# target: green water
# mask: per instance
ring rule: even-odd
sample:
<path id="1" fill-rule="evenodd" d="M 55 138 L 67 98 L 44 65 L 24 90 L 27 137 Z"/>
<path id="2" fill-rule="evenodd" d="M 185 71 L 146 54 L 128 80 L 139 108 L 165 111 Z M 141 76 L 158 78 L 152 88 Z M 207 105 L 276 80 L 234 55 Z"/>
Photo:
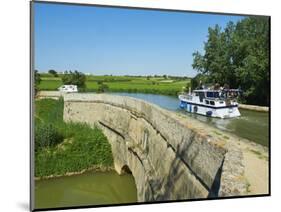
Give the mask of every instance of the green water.
<path id="1" fill-rule="evenodd" d="M 217 128 L 222 130 L 236 135 L 240 137 L 248 139 L 264 146 L 268 146 L 269 142 L 269 118 L 268 113 L 264 112 L 259 112 L 247 110 L 239 109 L 241 116 L 233 119 L 226 119 L 212 118 L 195 114 L 191 114 L 187 112 L 182 112 L 189 116 L 195 118 L 201 121 L 209 124 Z"/>
<path id="2" fill-rule="evenodd" d="M 88 172 L 80 175 L 57 178 L 53 179 L 36 181 L 35 186 L 35 208 L 46 208 L 79 206 L 111 204 L 132 203 L 137 202 L 137 192 L 133 176 L 130 174 L 119 175 L 114 171 L 110 171 L 106 172 Z"/>
<path id="3" fill-rule="evenodd" d="M 241 116 L 236 118 L 228 119 L 212 118 L 196 114 L 192 114 L 185 111 L 179 108 L 179 102 L 178 97 L 153 94 L 129 93 L 112 93 L 116 95 L 128 96 L 141 99 L 158 105 L 166 109 L 185 114 L 187 117 L 191 117 L 215 127 L 222 130 L 236 135 L 240 137 L 245 138 L 262 145 L 268 146 L 269 142 L 269 112 L 261 112 L 246 110 L 239 109 Z"/>

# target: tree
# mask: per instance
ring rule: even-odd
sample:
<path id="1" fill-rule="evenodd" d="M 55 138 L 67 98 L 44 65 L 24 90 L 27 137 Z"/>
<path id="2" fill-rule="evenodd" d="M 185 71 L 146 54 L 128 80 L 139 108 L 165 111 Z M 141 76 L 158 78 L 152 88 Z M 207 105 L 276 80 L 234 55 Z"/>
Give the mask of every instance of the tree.
<path id="1" fill-rule="evenodd" d="M 87 86 L 85 84 L 86 78 L 85 74 L 81 73 L 83 72 L 78 72 L 76 69 L 74 72 L 70 71 L 65 74 L 62 76 L 62 80 L 65 85 L 77 85 L 78 88 L 83 89 Z"/>
<path id="2" fill-rule="evenodd" d="M 192 90 L 197 89 L 201 86 L 203 85 L 201 84 L 206 84 L 210 83 L 210 81 L 208 77 L 208 75 L 205 75 L 200 73 L 198 74 L 194 77 L 191 80 L 191 84 L 190 82 L 191 86 L 190 84 Z"/>
<path id="3" fill-rule="evenodd" d="M 245 18 L 235 24 L 233 22 L 229 22 L 223 31 L 217 24 L 214 28 L 208 28 L 208 39 L 204 46 L 205 53 L 202 56 L 198 51 L 193 53 L 193 68 L 206 77 L 209 82 L 222 84 L 228 84 L 231 88 L 236 88 L 240 87 L 244 92 L 244 101 L 251 104 L 268 105 L 269 103 L 269 20 L 265 17 L 248 17 L 250 18 Z"/>
<path id="4" fill-rule="evenodd" d="M 187 82 L 185 87 L 184 88 L 184 92 L 188 93 L 190 88 L 190 84 L 191 83 Z"/>
<path id="5" fill-rule="evenodd" d="M 39 85 L 41 81 L 41 78 L 39 73 L 38 70 L 34 70 L 34 82 L 35 96 L 39 90 Z"/>
<path id="6" fill-rule="evenodd" d="M 56 71 L 51 69 L 51 70 L 48 71 L 49 74 L 51 74 L 55 77 L 59 76 L 58 75 Z"/>
<path id="7" fill-rule="evenodd" d="M 97 92 L 102 93 L 107 91 L 109 87 L 108 86 L 108 85 L 102 83 L 104 82 L 101 82 L 98 87 L 98 88 Z"/>

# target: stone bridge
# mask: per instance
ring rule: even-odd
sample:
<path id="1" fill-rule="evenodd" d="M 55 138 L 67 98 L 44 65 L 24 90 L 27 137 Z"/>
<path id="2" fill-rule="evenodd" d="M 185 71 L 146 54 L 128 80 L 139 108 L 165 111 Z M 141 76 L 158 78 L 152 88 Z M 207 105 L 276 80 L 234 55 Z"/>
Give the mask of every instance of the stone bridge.
<path id="1" fill-rule="evenodd" d="M 226 139 L 216 137 L 197 127 L 198 123 L 194 124 L 178 114 L 163 109 L 157 106 L 138 99 L 113 95 L 99 94 L 68 94 L 64 96 L 65 103 L 64 106 L 64 121 L 85 122 L 93 126 L 96 125 L 101 128 L 111 144 L 115 169 L 120 174 L 129 170 L 134 177 L 137 189 L 138 202 L 149 201 L 158 201 L 230 196 L 244 195 L 247 194 L 247 183 L 244 174 L 243 156 L 241 150 Z"/>

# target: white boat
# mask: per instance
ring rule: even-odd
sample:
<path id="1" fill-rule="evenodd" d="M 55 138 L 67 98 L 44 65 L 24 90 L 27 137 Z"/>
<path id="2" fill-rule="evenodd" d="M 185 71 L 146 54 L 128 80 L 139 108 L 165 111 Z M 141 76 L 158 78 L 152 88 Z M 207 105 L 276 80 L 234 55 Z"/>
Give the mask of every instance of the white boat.
<path id="1" fill-rule="evenodd" d="M 236 99 L 240 93 L 240 89 L 220 89 L 216 90 L 206 89 L 198 89 L 188 93 L 181 93 L 178 97 L 180 100 L 180 108 L 184 109 L 189 112 L 198 114 L 211 117 L 226 118 L 231 118 L 241 116 L 238 107 L 238 103 Z"/>
<path id="2" fill-rule="evenodd" d="M 57 89 L 61 92 L 67 93 L 71 93 L 78 92 L 78 90 L 77 85 L 63 85 L 61 86 Z"/>

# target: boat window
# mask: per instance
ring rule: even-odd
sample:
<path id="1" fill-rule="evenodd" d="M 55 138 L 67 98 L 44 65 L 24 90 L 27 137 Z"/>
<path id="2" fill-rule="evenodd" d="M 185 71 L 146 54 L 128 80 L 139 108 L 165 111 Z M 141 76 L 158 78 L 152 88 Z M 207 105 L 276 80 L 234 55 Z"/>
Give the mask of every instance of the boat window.
<path id="1" fill-rule="evenodd" d="M 214 98 L 219 98 L 219 92 L 214 92 Z"/>
<path id="2" fill-rule="evenodd" d="M 218 102 L 221 104 L 222 104 L 225 102 L 223 101 Z"/>
<path id="3" fill-rule="evenodd" d="M 205 100 L 205 103 L 208 104 L 209 104 L 209 100 Z"/>
<path id="4" fill-rule="evenodd" d="M 214 93 L 212 92 L 207 92 L 207 97 L 211 97 L 210 98 L 214 97 Z"/>
<path id="5" fill-rule="evenodd" d="M 211 106 L 212 105 L 215 105 L 215 102 L 214 101 L 210 101 Z"/>
<path id="6" fill-rule="evenodd" d="M 207 97 L 212 98 L 219 98 L 219 92 L 209 92 L 211 91 L 207 92 Z"/>

